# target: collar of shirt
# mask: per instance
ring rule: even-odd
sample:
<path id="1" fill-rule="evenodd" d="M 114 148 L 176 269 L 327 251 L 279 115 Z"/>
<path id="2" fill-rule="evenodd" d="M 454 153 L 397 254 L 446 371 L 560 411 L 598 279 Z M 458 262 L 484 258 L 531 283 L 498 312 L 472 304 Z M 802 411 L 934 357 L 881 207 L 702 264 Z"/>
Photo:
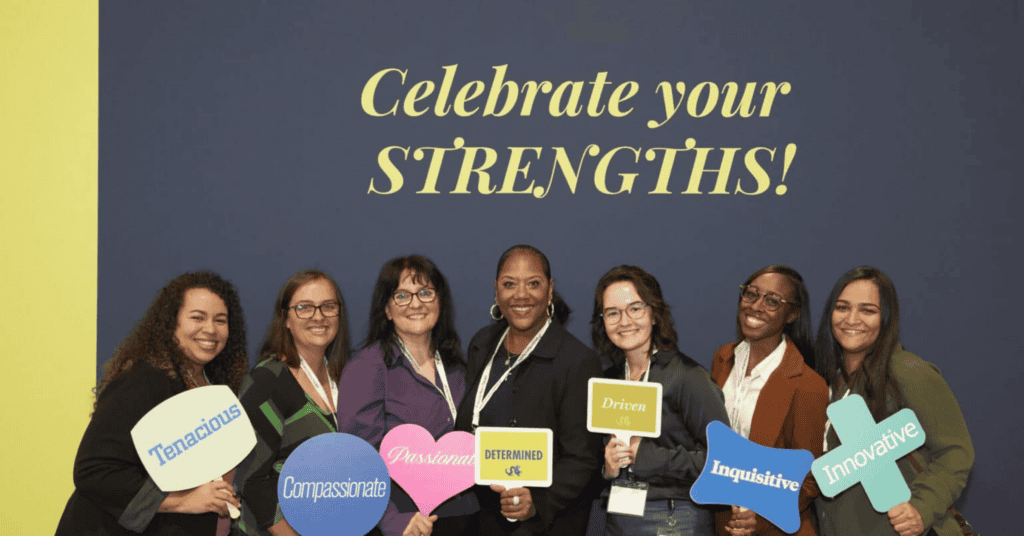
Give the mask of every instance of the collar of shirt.
<path id="1" fill-rule="evenodd" d="M 746 375 L 749 359 L 750 344 L 744 340 L 734 348 L 734 364 L 723 390 L 726 408 L 729 415 L 731 427 L 745 438 L 749 438 L 750 430 L 753 416 L 759 395 L 768 378 L 781 363 L 787 347 L 786 338 L 784 334 L 781 342 L 768 356 L 751 371 L 750 376 Z"/>

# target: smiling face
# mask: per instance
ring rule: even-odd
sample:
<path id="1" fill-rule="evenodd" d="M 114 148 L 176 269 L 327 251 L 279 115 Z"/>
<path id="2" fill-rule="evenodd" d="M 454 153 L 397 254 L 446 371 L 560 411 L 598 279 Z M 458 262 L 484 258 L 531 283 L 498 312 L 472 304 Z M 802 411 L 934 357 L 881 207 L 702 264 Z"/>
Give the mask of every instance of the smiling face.
<path id="1" fill-rule="evenodd" d="M 541 261 L 529 251 L 519 251 L 511 255 L 504 264 L 495 283 L 496 301 L 501 312 L 508 321 L 510 329 L 519 332 L 519 334 L 532 336 L 540 329 L 547 317 L 547 307 L 553 296 L 553 282 L 546 277 Z"/>
<path id="2" fill-rule="evenodd" d="M 845 361 L 859 365 L 878 339 L 881 325 L 880 293 L 877 285 L 871 280 L 855 280 L 844 288 L 833 307 L 832 316 L 833 337 L 842 348 Z"/>
<path id="3" fill-rule="evenodd" d="M 401 275 L 399 285 L 392 294 L 403 292 L 411 295 L 411 302 L 404 306 L 397 306 L 393 297 L 388 300 L 385 312 L 388 319 L 394 322 L 395 331 L 405 342 L 429 334 L 436 324 L 440 313 L 440 297 L 436 297 L 428 303 L 423 303 L 417 293 L 424 288 L 434 289 L 434 285 L 423 276 L 419 275 L 410 269 L 404 269 Z"/>
<path id="4" fill-rule="evenodd" d="M 603 294 L 602 305 L 605 312 L 604 326 L 608 337 L 614 345 L 624 351 L 627 357 L 648 355 L 651 343 L 654 324 L 651 312 L 643 302 L 633 283 L 629 281 L 619 281 L 608 286 Z M 635 304 L 640 304 L 643 315 L 640 319 L 634 319 L 626 312 Z M 617 321 L 613 324 L 609 323 L 607 312 L 617 310 Z"/>
<path id="5" fill-rule="evenodd" d="M 781 341 L 782 334 L 786 324 L 795 321 L 799 316 L 799 310 L 792 305 L 795 300 L 794 289 L 785 275 L 769 272 L 759 276 L 750 283 L 749 287 L 755 288 L 762 294 L 755 302 L 751 303 L 741 300 L 738 309 L 738 321 L 742 335 L 751 344 L 763 342 L 771 346 L 777 346 Z M 769 311 L 765 304 L 765 294 L 771 294 L 787 302 L 774 311 Z"/>
<path id="6" fill-rule="evenodd" d="M 217 294 L 206 288 L 192 288 L 185 292 L 182 306 L 178 312 L 177 324 L 174 334 L 175 340 L 189 361 L 200 367 L 213 360 L 225 347 L 229 332 L 228 323 L 228 311 L 224 302 Z"/>
<path id="7" fill-rule="evenodd" d="M 304 319 L 296 317 L 295 308 L 290 308 L 287 313 L 286 328 L 290 331 L 297 352 L 306 359 L 318 359 L 323 356 L 327 347 L 335 338 L 338 331 L 339 317 L 325 317 L 320 309 L 315 310 L 313 317 Z M 330 282 L 323 279 L 314 279 L 302 285 L 295 291 L 290 300 L 289 307 L 293 307 L 301 304 L 319 306 L 329 302 L 340 303 Z"/>

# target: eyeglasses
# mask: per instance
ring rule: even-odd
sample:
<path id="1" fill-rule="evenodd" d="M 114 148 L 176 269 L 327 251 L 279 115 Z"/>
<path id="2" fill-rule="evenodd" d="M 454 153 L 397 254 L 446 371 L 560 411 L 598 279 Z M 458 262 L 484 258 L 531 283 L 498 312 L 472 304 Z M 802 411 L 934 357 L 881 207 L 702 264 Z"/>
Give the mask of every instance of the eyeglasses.
<path id="1" fill-rule="evenodd" d="M 765 309 L 769 311 L 774 311 L 780 308 L 782 304 L 789 304 L 797 306 L 796 303 L 784 299 L 774 293 L 761 293 L 757 288 L 750 285 L 740 285 L 741 293 L 741 300 L 746 303 L 753 304 L 757 302 L 759 298 L 763 295 Z"/>
<path id="2" fill-rule="evenodd" d="M 300 304 L 288 307 L 290 309 L 294 309 L 296 317 L 303 319 L 308 319 L 313 317 L 318 308 L 324 317 L 337 317 L 340 313 L 340 306 L 338 302 L 330 301 L 322 304 L 318 306 L 310 304 Z"/>
<path id="3" fill-rule="evenodd" d="M 433 302 L 437 298 L 436 290 L 432 288 L 422 288 L 415 293 L 404 291 L 399 291 L 394 293 L 392 297 L 396 306 L 404 307 L 412 303 L 413 296 L 417 296 L 420 302 L 424 304 Z"/>
<path id="4" fill-rule="evenodd" d="M 614 325 L 621 321 L 623 312 L 634 320 L 640 320 L 645 317 L 648 305 L 641 301 L 637 301 L 628 305 L 624 310 L 612 307 L 605 309 L 602 315 L 606 323 Z"/>

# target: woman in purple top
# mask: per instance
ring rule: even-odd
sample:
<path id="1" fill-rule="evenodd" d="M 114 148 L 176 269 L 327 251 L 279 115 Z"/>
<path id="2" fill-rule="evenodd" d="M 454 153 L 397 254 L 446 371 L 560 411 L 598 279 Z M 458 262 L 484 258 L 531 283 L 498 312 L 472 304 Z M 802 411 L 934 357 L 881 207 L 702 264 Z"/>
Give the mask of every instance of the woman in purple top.
<path id="1" fill-rule="evenodd" d="M 432 434 L 435 440 L 454 429 L 456 410 L 465 393 L 465 371 L 460 340 L 454 328 L 454 313 L 450 290 L 444 277 L 433 263 L 425 257 L 415 255 L 393 259 L 383 266 L 373 293 L 368 334 L 363 347 L 345 368 L 339 383 L 338 421 L 340 431 L 361 437 L 379 449 L 384 435 L 397 426 L 408 423 L 420 425 Z M 390 501 L 379 526 L 385 535 L 424 536 L 431 534 L 462 534 L 479 508 L 475 496 L 467 490 L 443 503 L 428 517 L 419 513 L 411 499 L 398 485 L 393 483 Z"/>

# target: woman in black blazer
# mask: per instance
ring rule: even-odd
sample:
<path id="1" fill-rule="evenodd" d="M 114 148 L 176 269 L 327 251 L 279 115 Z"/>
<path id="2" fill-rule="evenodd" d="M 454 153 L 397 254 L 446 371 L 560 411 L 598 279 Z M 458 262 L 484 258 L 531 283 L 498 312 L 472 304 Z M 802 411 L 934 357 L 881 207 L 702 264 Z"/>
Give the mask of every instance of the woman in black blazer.
<path id="1" fill-rule="evenodd" d="M 457 429 L 471 432 L 478 426 L 548 428 L 553 431 L 553 476 L 550 488 L 527 488 L 475 487 L 481 506 L 478 534 L 581 534 L 585 532 L 592 496 L 589 491 L 601 459 L 600 436 L 588 432 L 586 424 L 587 383 L 590 378 L 602 376 L 601 366 L 596 354 L 563 328 L 563 323 L 571 311 L 555 292 L 548 259 L 535 247 L 520 245 L 508 249 L 499 260 L 495 285 L 495 301 L 491 313 L 496 322 L 480 330 L 471 340 L 467 354 L 469 388 L 458 412 Z"/>

